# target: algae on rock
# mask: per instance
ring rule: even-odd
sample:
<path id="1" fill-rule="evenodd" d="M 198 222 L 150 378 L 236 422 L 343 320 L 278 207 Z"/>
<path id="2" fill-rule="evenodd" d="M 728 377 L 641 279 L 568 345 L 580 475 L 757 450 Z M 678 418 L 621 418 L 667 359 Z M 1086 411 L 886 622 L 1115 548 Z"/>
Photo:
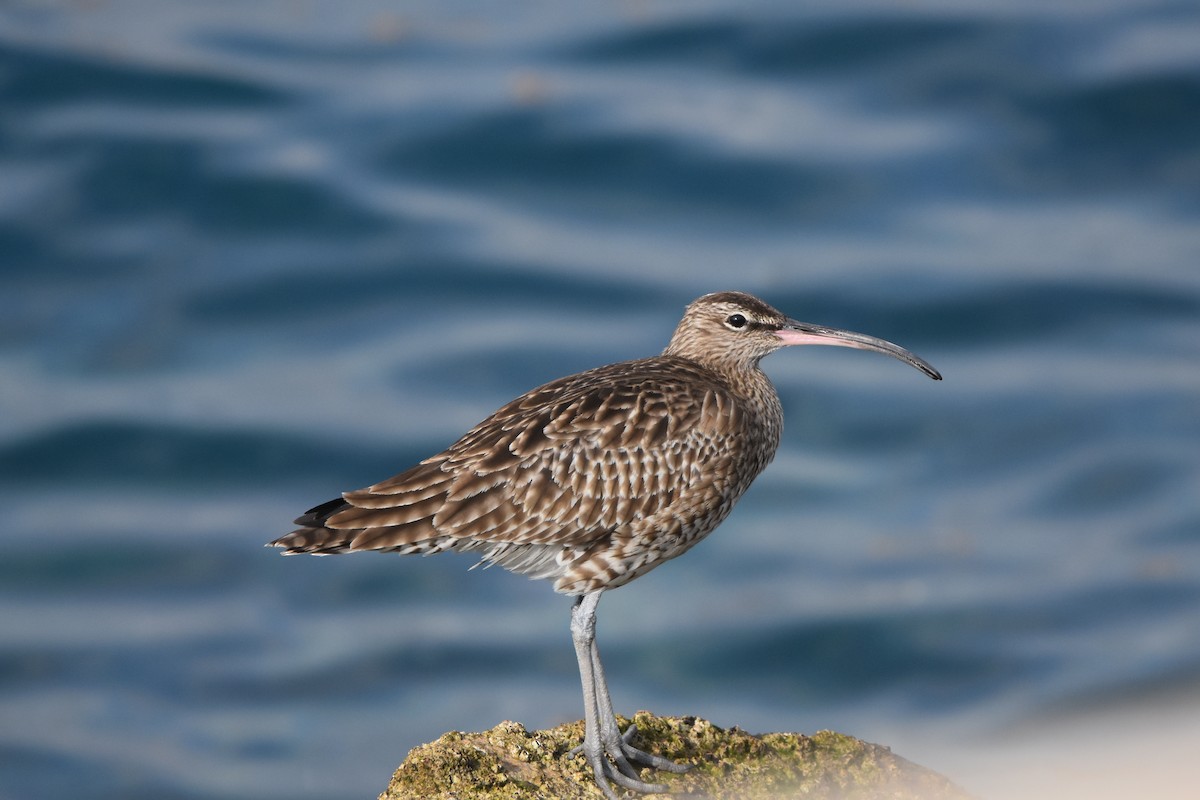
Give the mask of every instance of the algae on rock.
<path id="1" fill-rule="evenodd" d="M 657 717 L 643 710 L 631 720 L 637 725 L 636 745 L 648 751 L 695 766 L 682 776 L 645 770 L 642 777 L 670 786 L 669 795 L 643 795 L 647 800 L 672 796 L 718 800 L 877 800 L 968 800 L 969 796 L 944 777 L 893 754 L 890 749 L 826 730 L 809 736 L 792 733 L 749 734 L 737 728 L 723 729 L 695 717 Z M 582 722 L 568 723 L 549 730 L 529 732 L 519 723 L 505 722 L 484 733 L 449 732 L 434 742 L 414 747 L 378 800 L 593 800 L 602 796 L 583 757 L 566 755 L 583 740 Z"/>

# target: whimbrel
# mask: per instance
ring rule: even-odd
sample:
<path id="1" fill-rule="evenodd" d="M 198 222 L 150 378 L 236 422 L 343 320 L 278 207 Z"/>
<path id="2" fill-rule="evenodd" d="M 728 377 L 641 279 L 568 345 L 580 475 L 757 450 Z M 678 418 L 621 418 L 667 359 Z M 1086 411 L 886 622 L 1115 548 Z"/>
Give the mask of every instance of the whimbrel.
<path id="1" fill-rule="evenodd" d="M 483 561 L 537 579 L 552 579 L 554 591 L 575 597 L 570 624 L 584 695 L 585 738 L 580 748 L 605 796 L 616 799 L 611 783 L 638 792 L 663 792 L 666 787 L 641 780 L 636 765 L 680 773 L 688 768 L 632 746 L 633 729 L 619 730 L 595 640 L 596 608 L 603 592 L 623 585 L 691 548 L 722 522 L 745 490 L 771 461 L 780 442 L 783 414 L 774 386 L 758 366 L 762 358 L 787 345 L 834 345 L 879 351 L 909 363 L 937 381 L 942 377 L 931 365 L 901 347 L 870 336 L 794 321 L 755 297 L 735 291 L 704 295 L 688 306 L 665 351 L 659 356 L 604 366 L 550 382 L 507 403 L 442 452 L 393 477 L 310 509 L 295 521 L 300 528 L 270 543 L 290 553 L 328 554 L 370 550 L 427 555 L 445 551 L 476 552 Z"/>

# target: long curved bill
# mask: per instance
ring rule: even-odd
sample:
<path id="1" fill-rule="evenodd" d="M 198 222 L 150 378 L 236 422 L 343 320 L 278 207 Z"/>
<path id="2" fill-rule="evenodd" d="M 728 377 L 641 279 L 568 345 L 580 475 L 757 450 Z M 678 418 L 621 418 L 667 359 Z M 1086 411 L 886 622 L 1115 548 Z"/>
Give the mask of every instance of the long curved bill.
<path id="1" fill-rule="evenodd" d="M 776 336 L 786 345 L 816 345 L 839 346 L 880 352 L 905 362 L 920 370 L 934 380 L 942 380 L 940 372 L 927 362 L 902 347 L 881 339 L 863 334 L 800 322 L 795 320 L 790 320 L 775 332 Z"/>

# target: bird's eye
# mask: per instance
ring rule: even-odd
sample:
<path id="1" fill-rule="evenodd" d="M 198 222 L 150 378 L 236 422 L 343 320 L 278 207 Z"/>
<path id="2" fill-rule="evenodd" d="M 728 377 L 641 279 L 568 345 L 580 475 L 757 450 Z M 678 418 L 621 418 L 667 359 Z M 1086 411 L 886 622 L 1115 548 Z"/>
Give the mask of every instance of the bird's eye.
<path id="1" fill-rule="evenodd" d="M 736 313 L 729 316 L 726 321 L 726 324 L 733 329 L 739 329 L 743 328 L 747 325 L 747 321 L 746 317 L 738 313 Z"/>

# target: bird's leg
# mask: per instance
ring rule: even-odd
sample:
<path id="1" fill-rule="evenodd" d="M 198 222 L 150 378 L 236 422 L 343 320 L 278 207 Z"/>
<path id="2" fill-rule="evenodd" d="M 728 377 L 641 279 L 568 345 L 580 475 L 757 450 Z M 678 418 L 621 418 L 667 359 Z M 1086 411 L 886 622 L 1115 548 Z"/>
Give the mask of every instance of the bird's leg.
<path id="1" fill-rule="evenodd" d="M 618 730 L 601 672 L 598 677 L 594 667 L 599 663 L 598 658 L 593 658 L 595 637 L 596 609 L 602 590 L 581 596 L 572 608 L 571 631 L 581 677 L 584 700 L 585 735 L 581 750 L 593 770 L 597 784 L 610 800 L 616 800 L 617 796 L 611 787 L 609 781 L 625 788 L 644 793 L 661 793 L 666 791 L 666 786 L 644 782 L 639 779 L 626 754 L 627 749 L 633 749 L 625 741 Z M 605 716 L 611 719 L 612 737 L 606 732 L 611 725 L 603 720 Z"/>
<path id="2" fill-rule="evenodd" d="M 591 646 L 592 674 L 598 710 L 601 736 L 605 748 L 610 754 L 615 750 L 622 752 L 628 761 L 656 769 L 677 773 L 687 772 L 691 765 L 677 763 L 666 758 L 649 753 L 633 746 L 629 743 L 637 730 L 636 725 L 631 723 L 623 734 L 620 731 L 608 690 L 597 644 L 593 638 Z M 614 758 L 620 768 L 623 761 Z"/>

